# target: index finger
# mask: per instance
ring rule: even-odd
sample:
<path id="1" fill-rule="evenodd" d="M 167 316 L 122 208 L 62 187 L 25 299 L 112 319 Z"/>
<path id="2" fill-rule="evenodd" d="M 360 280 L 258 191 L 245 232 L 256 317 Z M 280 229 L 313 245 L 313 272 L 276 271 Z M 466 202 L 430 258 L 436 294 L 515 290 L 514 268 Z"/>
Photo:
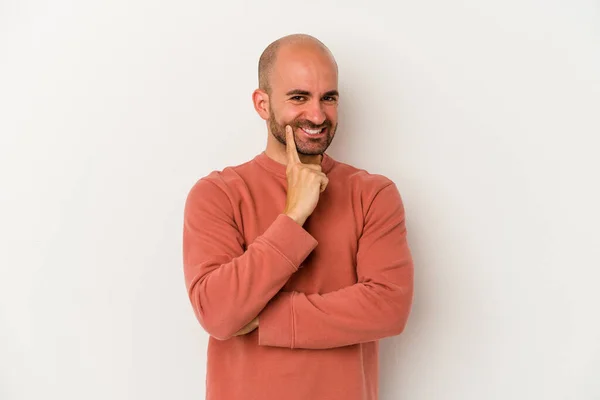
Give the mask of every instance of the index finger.
<path id="1" fill-rule="evenodd" d="M 286 150 L 288 157 L 288 163 L 299 163 L 300 161 L 295 142 L 292 128 L 289 124 L 286 127 Z"/>

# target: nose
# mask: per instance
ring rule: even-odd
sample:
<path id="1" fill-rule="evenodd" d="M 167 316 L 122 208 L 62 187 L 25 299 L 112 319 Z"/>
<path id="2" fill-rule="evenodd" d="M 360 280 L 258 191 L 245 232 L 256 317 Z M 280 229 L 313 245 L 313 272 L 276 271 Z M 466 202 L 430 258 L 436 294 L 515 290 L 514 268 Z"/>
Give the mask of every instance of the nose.
<path id="1" fill-rule="evenodd" d="M 319 125 L 323 124 L 326 119 L 326 115 L 323 109 L 322 105 L 320 101 L 313 101 L 308 104 L 306 112 L 306 118 L 315 125 Z"/>

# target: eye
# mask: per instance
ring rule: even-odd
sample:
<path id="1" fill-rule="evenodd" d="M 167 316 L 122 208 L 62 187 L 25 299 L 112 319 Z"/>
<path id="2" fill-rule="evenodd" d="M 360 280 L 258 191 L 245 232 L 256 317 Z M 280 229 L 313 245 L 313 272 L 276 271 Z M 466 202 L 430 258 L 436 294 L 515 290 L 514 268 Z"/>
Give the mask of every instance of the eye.
<path id="1" fill-rule="evenodd" d="M 289 99 L 296 101 L 304 101 L 306 97 L 298 95 L 297 96 L 293 96 Z"/>
<path id="2" fill-rule="evenodd" d="M 323 99 L 324 101 L 329 102 L 336 102 L 337 100 L 337 98 L 333 96 L 325 96 Z"/>

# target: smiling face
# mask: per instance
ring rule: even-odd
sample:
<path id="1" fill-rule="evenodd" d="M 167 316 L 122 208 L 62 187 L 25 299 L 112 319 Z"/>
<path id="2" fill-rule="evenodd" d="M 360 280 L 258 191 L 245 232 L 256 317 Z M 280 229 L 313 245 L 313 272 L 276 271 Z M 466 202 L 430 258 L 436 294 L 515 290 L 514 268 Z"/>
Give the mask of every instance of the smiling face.
<path id="1" fill-rule="evenodd" d="M 325 49 L 309 42 L 292 44 L 281 46 L 269 74 L 267 90 L 258 89 L 254 95 L 255 107 L 261 116 L 266 120 L 270 135 L 267 147 L 267 152 L 271 151 L 278 158 L 276 153 L 285 155 L 285 126 L 289 125 L 293 127 L 296 146 L 300 155 L 311 156 L 323 154 L 333 139 L 337 128 L 338 86 L 337 66 L 330 53 Z"/>

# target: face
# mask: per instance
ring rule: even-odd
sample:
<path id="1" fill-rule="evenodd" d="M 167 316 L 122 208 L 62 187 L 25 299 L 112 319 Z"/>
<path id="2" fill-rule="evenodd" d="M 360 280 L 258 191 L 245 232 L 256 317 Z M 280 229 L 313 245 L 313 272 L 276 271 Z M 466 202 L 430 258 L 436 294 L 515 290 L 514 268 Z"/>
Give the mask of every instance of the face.
<path id="1" fill-rule="evenodd" d="M 333 139 L 337 128 L 337 110 L 339 95 L 337 89 L 337 69 L 330 55 L 318 49 L 304 48 L 306 49 L 281 49 L 279 53 L 270 79 L 271 91 L 268 104 L 269 111 L 267 120 L 270 134 L 282 144 L 286 145 L 285 132 L 285 126 L 290 125 L 293 129 L 298 153 L 306 155 L 316 155 L 324 153 Z"/>

